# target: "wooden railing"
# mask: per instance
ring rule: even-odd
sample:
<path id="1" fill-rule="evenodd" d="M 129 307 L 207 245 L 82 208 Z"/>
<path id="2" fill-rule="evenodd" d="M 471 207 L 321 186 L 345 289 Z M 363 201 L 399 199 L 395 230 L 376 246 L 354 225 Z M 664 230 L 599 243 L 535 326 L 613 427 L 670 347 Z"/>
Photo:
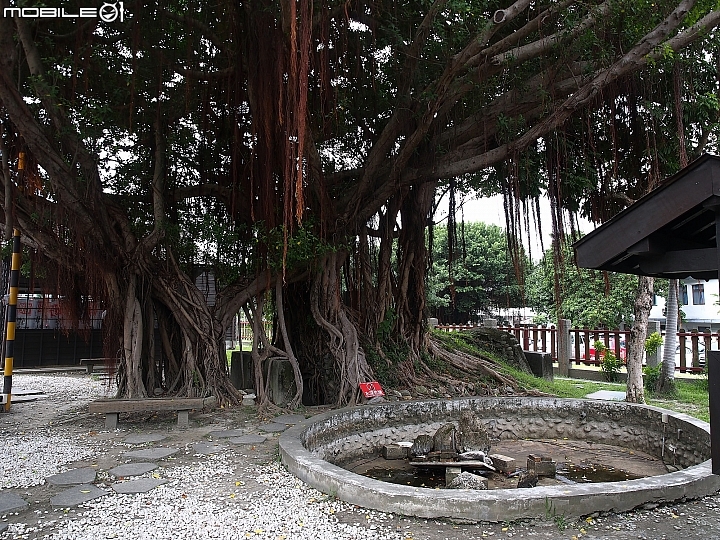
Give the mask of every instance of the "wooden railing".
<path id="1" fill-rule="evenodd" d="M 240 341 L 247 343 L 252 343 L 253 339 L 253 330 L 252 323 L 246 320 L 238 320 L 238 326 Z M 272 340 L 273 334 L 273 327 L 272 322 L 268 321 L 264 321 L 263 323 L 265 330 L 268 339 Z"/>
<path id="2" fill-rule="evenodd" d="M 630 330 L 589 329 L 575 327 L 570 330 L 571 350 L 571 361 L 578 365 L 596 365 L 601 363 L 600 355 L 596 353 L 594 345 L 596 341 L 602 341 L 607 349 L 612 350 L 618 359 L 627 360 L 627 345 L 630 335 Z M 683 372 L 701 372 L 704 368 L 707 350 L 720 350 L 720 333 L 681 332 L 677 334 L 676 370 Z M 557 329 L 553 326 L 529 326 L 498 326 L 499 329 L 512 333 L 525 351 L 550 353 L 553 361 L 557 363 Z M 476 328 L 472 325 L 437 325 L 437 329 L 451 332 Z"/>

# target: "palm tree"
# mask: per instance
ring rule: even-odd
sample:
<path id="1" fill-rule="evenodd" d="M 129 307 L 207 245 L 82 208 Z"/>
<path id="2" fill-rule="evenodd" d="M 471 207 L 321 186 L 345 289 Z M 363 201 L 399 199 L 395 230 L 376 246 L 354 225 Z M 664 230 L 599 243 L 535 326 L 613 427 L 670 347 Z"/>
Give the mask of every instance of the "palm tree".
<path id="1" fill-rule="evenodd" d="M 675 383 L 674 379 L 675 371 L 675 356 L 678 322 L 678 292 L 679 280 L 675 279 L 669 279 L 668 293 L 666 305 L 666 335 L 664 345 L 661 376 L 658 381 L 657 392 L 667 394 L 675 393 Z"/>

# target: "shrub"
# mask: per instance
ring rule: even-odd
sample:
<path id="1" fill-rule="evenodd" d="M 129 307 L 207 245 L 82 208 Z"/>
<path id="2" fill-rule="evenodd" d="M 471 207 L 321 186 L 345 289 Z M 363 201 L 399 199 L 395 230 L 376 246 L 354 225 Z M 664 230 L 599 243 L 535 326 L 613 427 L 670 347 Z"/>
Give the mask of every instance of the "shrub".
<path id="1" fill-rule="evenodd" d="M 598 357 L 602 359 L 600 367 L 604 378 L 607 382 L 615 382 L 618 380 L 618 376 L 623 365 L 622 361 L 616 357 L 614 353 L 609 349 L 605 345 L 602 341 L 595 341 L 595 350 Z"/>
<path id="2" fill-rule="evenodd" d="M 655 353 L 663 343 L 662 336 L 658 332 L 654 332 L 646 339 L 644 347 L 646 352 L 651 355 Z"/>
<path id="3" fill-rule="evenodd" d="M 657 387 L 657 384 L 662 372 L 662 363 L 657 364 L 659 365 L 653 367 L 649 366 L 643 367 L 644 381 L 645 390 L 651 393 L 655 391 Z"/>

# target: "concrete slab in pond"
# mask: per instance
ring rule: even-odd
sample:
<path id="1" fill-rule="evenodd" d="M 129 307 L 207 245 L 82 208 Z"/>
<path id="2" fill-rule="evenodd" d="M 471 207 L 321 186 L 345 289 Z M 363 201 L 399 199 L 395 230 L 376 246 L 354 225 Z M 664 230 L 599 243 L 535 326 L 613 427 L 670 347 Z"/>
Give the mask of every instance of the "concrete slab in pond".
<path id="1" fill-rule="evenodd" d="M 215 438 L 228 438 L 241 436 L 245 434 L 245 430 L 234 429 L 229 430 L 221 430 L 209 432 L 208 435 Z"/>
<path id="2" fill-rule="evenodd" d="M 159 466 L 154 463 L 144 463 L 140 462 L 138 463 L 133 463 L 121 465 L 110 470 L 109 473 L 117 477 L 122 477 L 137 476 L 151 471 L 157 468 Z"/>
<path id="3" fill-rule="evenodd" d="M 272 419 L 273 422 L 283 424 L 292 425 L 296 424 L 305 420 L 305 416 L 297 414 L 284 414 L 279 416 Z"/>
<path id="4" fill-rule="evenodd" d="M 232 438 L 229 441 L 234 444 L 246 444 L 250 445 L 255 444 L 260 444 L 266 441 L 266 437 L 262 435 L 245 435 L 240 437 Z"/>
<path id="5" fill-rule="evenodd" d="M 50 502 L 53 507 L 67 507 L 76 506 L 108 494 L 108 492 L 100 489 L 93 485 L 89 484 L 82 484 L 84 485 L 74 486 L 66 490 L 51 498 Z"/>
<path id="6" fill-rule="evenodd" d="M 111 486 L 116 493 L 125 494 L 130 494 L 145 493 L 168 481 L 164 479 L 148 478 L 142 478 L 119 483 L 115 483 Z"/>
<path id="7" fill-rule="evenodd" d="M 176 448 L 148 448 L 124 453 L 123 456 L 134 459 L 139 459 L 156 460 L 163 459 L 176 453 L 180 450 Z"/>
<path id="8" fill-rule="evenodd" d="M 289 427 L 287 425 L 273 422 L 269 423 L 261 424 L 259 427 L 260 430 L 271 433 L 276 433 L 284 431 Z"/>
<path id="9" fill-rule="evenodd" d="M 216 444 L 202 443 L 193 444 L 193 448 L 196 454 L 205 455 L 213 454 L 220 452 L 225 449 L 225 446 Z"/>
<path id="10" fill-rule="evenodd" d="M 123 442 L 127 444 L 141 444 L 161 441 L 167 438 L 165 435 L 154 433 L 148 433 L 144 434 L 134 434 L 127 437 Z"/>
<path id="11" fill-rule="evenodd" d="M 622 391 L 618 391 L 600 390 L 584 396 L 588 399 L 594 399 L 610 401 L 625 401 L 626 397 L 626 392 Z"/>
<path id="12" fill-rule="evenodd" d="M 28 503 L 15 493 L 6 491 L 0 491 L 0 514 L 5 514 L 5 513 L 23 509 L 27 507 Z"/>
<path id="13" fill-rule="evenodd" d="M 95 481 L 96 475 L 96 470 L 92 468 L 86 467 L 84 468 L 72 469 L 63 473 L 56 474 L 46 478 L 46 482 L 50 484 L 62 486 L 69 485 L 89 484 Z"/>

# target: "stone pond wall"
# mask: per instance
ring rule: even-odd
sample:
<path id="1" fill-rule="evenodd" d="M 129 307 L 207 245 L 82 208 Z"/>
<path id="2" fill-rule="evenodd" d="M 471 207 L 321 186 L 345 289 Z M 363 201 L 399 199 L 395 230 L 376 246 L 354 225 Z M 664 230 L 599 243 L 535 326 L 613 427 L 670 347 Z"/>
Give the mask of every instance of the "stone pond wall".
<path id="1" fill-rule="evenodd" d="M 418 434 L 432 435 L 439 427 L 448 422 L 457 422 L 463 409 L 472 409 L 481 419 L 493 439 L 564 439 L 590 441 L 619 446 L 661 457 L 664 434 L 665 462 L 684 468 L 704 462 L 710 457 L 710 442 L 708 433 L 692 423 L 690 418 L 680 414 L 667 414 L 655 408 L 619 402 L 608 402 L 551 398 L 465 398 L 457 400 L 391 403 L 340 411 L 323 421 L 310 425 L 301 437 L 303 446 L 328 462 L 341 465 L 362 457 L 378 456 L 383 445 L 404 441 L 413 441 Z"/>

